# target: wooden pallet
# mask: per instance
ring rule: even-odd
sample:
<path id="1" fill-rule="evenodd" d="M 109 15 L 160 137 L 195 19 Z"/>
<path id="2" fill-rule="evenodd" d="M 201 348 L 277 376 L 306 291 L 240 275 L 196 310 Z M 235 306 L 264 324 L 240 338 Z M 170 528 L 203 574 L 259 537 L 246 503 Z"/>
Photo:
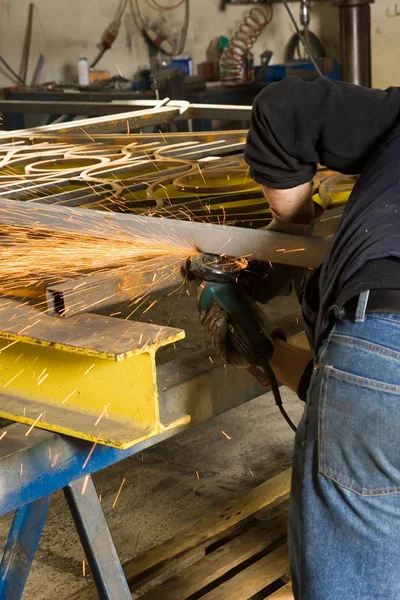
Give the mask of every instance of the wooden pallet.
<path id="1" fill-rule="evenodd" d="M 227 508 L 198 523 L 160 545 L 124 564 L 124 571 L 135 597 L 141 600 L 260 600 L 267 598 L 271 600 L 293 600 L 289 578 L 289 563 L 286 539 L 287 507 L 290 485 L 290 469 L 255 488 L 241 498 L 237 499 Z M 94 600 L 98 598 L 95 588 L 91 584 L 69 598 L 72 600 Z M 189 557 L 195 561 L 188 566 L 182 566 Z M 144 583 L 146 592 L 141 593 Z M 171 571 L 175 573 L 171 578 Z"/>

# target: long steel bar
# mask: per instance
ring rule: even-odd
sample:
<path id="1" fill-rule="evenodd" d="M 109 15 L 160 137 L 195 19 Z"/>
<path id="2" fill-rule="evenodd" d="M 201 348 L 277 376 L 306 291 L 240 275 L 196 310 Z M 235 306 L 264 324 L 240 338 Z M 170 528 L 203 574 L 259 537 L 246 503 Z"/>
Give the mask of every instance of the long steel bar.
<path id="1" fill-rule="evenodd" d="M 150 285 L 152 293 L 166 289 L 178 284 L 181 279 L 179 271 L 172 264 L 161 269 L 161 276 L 154 282 L 153 261 L 147 261 L 139 273 L 137 268 L 127 268 L 113 275 L 113 273 L 89 275 L 47 287 L 46 294 L 49 313 L 69 317 L 89 310 L 103 308 L 112 304 L 131 299 L 139 293 L 141 289 Z M 343 208 L 339 207 L 326 212 L 317 227 L 317 235 L 324 236 L 333 236 L 342 218 Z"/>
<path id="2" fill-rule="evenodd" d="M 0 100 L 0 112 L 11 113 L 59 114 L 78 115 L 113 115 L 125 110 L 131 112 L 133 106 L 146 111 L 157 107 L 158 102 L 150 100 L 117 100 L 110 102 L 57 101 L 13 100 Z M 250 121 L 252 106 L 236 106 L 220 104 L 190 104 L 188 110 L 176 115 L 175 119 L 222 119 L 227 120 Z M 176 101 L 168 101 L 167 108 L 178 108 Z M 62 129 L 66 124 L 58 124 L 58 129 Z"/>
<path id="3" fill-rule="evenodd" d="M 116 239 L 127 241 L 137 238 L 167 241 L 188 249 L 188 254 L 195 249 L 205 253 L 216 254 L 223 254 L 234 257 L 246 257 L 266 262 L 270 261 L 283 264 L 306 267 L 318 267 L 323 261 L 331 242 L 329 238 L 290 235 L 262 230 L 256 230 L 227 226 L 150 217 L 112 213 L 68 207 L 45 205 L 38 203 L 33 204 L 12 200 L 0 200 L 0 224 L 29 227 L 33 230 L 50 230 L 85 234 L 96 237 L 112 236 Z"/>
<path id="4" fill-rule="evenodd" d="M 79 133 L 95 133 L 99 129 L 102 133 L 108 131 L 112 133 L 137 129 L 167 122 L 180 114 L 179 107 L 155 107 L 157 108 L 115 114 L 110 117 L 109 115 L 69 122 L 41 126 L 28 129 L 16 130 L 12 132 L 12 136 L 25 135 L 31 135 L 56 132 L 60 134 Z M 10 132 L 5 131 L 0 134 L 0 139 L 10 137 Z"/>

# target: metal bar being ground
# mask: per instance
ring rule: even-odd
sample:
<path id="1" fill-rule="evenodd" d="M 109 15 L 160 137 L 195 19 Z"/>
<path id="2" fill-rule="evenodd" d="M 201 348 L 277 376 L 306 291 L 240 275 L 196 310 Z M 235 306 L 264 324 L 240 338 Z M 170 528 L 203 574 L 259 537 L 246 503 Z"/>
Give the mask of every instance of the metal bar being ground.
<path id="1" fill-rule="evenodd" d="M 83 234 L 97 238 L 111 238 L 128 242 L 136 239 L 158 241 L 165 247 L 172 246 L 188 249 L 188 256 L 194 250 L 212 254 L 251 258 L 255 260 L 313 268 L 317 267 L 322 263 L 331 243 L 331 239 L 306 236 L 299 236 L 267 231 L 161 218 L 112 213 L 76 208 L 46 205 L 38 203 L 29 204 L 20 201 L 0 200 L 0 224 L 28 227 L 35 231 L 59 231 Z"/>

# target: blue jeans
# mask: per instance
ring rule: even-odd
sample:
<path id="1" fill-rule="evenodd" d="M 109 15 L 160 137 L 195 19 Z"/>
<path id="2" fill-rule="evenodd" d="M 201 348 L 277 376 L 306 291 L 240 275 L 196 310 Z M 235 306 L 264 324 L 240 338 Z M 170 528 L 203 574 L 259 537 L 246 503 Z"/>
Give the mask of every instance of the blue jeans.
<path id="1" fill-rule="evenodd" d="M 337 322 L 318 354 L 304 414 L 296 435 L 292 488 L 289 521 L 289 541 L 294 595 L 296 600 L 400 600 L 400 315 L 371 314 L 361 323 L 347 319 Z"/>

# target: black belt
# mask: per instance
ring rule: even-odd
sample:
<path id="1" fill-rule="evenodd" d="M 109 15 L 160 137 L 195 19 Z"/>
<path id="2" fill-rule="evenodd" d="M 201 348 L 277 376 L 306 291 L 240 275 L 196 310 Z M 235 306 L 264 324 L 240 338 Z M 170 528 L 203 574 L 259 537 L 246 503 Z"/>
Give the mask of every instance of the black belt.
<path id="1" fill-rule="evenodd" d="M 400 314 L 400 290 L 379 289 L 381 290 L 371 290 L 369 296 L 366 311 L 367 314 L 376 313 Z M 345 304 L 343 317 L 354 318 L 355 316 L 359 299 L 359 294 L 350 300 Z"/>

